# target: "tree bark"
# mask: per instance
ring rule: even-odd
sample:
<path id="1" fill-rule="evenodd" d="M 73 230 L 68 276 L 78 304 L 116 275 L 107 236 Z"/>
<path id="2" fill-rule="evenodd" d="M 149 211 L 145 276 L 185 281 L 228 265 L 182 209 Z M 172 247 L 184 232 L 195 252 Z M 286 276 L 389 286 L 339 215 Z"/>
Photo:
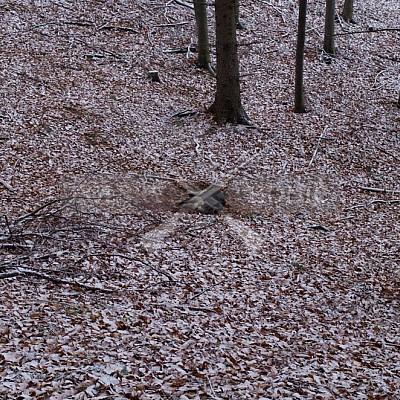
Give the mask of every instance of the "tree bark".
<path id="1" fill-rule="evenodd" d="M 207 18 L 207 4 L 206 0 L 195 0 L 194 3 L 195 16 L 197 29 L 198 39 L 198 67 L 206 69 L 214 76 L 216 76 L 215 70 L 213 68 L 211 62 L 209 43 L 208 23 Z"/>
<path id="2" fill-rule="evenodd" d="M 334 31 L 335 17 L 335 0 L 326 0 L 325 24 L 324 45 L 324 50 L 327 55 L 331 56 L 335 55 Z"/>
<path id="3" fill-rule="evenodd" d="M 342 16 L 342 17 L 345 22 L 349 22 L 353 23 L 355 22 L 353 18 L 353 0 L 345 0 L 343 7 Z"/>
<path id="4" fill-rule="evenodd" d="M 294 111 L 297 113 L 305 113 L 304 98 L 303 80 L 304 58 L 305 37 L 306 29 L 306 20 L 307 4 L 307 0 L 299 0 L 298 34 L 297 36 L 296 59 L 295 84 L 295 107 Z"/>
<path id="5" fill-rule="evenodd" d="M 249 118 L 245 112 L 241 103 L 239 77 L 239 64 L 237 48 L 236 25 L 236 14 L 237 0 L 215 0 L 216 36 L 217 68 L 217 85 L 215 98 L 214 102 L 209 109 L 215 116 L 216 121 L 220 125 L 230 122 L 247 125 L 251 125 Z"/>

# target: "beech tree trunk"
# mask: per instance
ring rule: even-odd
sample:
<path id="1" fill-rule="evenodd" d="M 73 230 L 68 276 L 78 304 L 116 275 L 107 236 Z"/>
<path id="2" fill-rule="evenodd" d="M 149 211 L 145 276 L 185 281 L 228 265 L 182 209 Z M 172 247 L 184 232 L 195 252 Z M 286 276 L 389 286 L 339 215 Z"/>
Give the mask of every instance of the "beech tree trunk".
<path id="1" fill-rule="evenodd" d="M 354 23 L 353 14 L 353 0 L 345 0 L 343 7 L 342 16 L 342 17 L 345 22 L 349 22 Z"/>
<path id="2" fill-rule="evenodd" d="M 304 99 L 303 78 L 304 56 L 305 39 L 306 29 L 306 22 L 307 0 L 299 0 L 298 34 L 297 37 L 296 60 L 295 83 L 295 107 L 294 111 L 297 113 L 305 113 Z"/>
<path id="3" fill-rule="evenodd" d="M 324 49 L 325 53 L 330 56 L 334 56 L 335 54 L 334 28 L 335 20 L 335 0 L 326 0 L 325 24 L 324 45 Z"/>
<path id="4" fill-rule="evenodd" d="M 195 16 L 197 29 L 198 39 L 198 67 L 206 69 L 214 76 L 216 75 L 211 63 L 209 43 L 208 23 L 207 18 L 207 0 L 195 0 L 194 3 Z"/>
<path id="5" fill-rule="evenodd" d="M 220 125 L 230 122 L 247 125 L 251 125 L 249 118 L 245 112 L 241 103 L 239 76 L 239 64 L 237 48 L 236 25 L 236 18 L 237 0 L 215 0 L 216 36 L 217 68 L 217 85 L 215 98 L 214 102 L 209 109 L 215 116 L 216 121 Z"/>

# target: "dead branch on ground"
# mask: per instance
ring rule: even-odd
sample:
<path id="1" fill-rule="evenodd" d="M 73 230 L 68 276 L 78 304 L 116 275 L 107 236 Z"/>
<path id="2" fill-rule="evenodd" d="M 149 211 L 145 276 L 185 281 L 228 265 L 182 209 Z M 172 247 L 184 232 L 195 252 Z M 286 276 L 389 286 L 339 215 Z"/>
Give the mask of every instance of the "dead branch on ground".
<path id="1" fill-rule="evenodd" d="M 124 26 L 115 25 L 111 25 L 105 24 L 98 28 L 99 31 L 104 30 L 109 30 L 124 31 L 137 34 L 140 32 L 130 27 Z"/>
<path id="2" fill-rule="evenodd" d="M 360 208 L 368 208 L 368 206 L 376 204 L 395 204 L 400 203 L 400 199 L 383 200 L 381 199 L 375 199 L 363 204 L 357 204 L 353 206 L 346 208 L 345 211 L 351 211 Z"/>
<path id="3" fill-rule="evenodd" d="M 378 28 L 370 27 L 366 30 L 355 31 L 349 32 L 337 33 L 332 36 L 341 36 L 357 34 L 369 33 L 386 32 L 386 31 L 393 32 L 400 32 L 400 28 Z"/>
<path id="4" fill-rule="evenodd" d="M 175 4 L 176 2 L 177 4 L 194 10 L 194 5 L 189 3 L 182 0 L 175 0 Z"/>
<path id="5" fill-rule="evenodd" d="M 66 284 L 74 286 L 78 286 L 85 289 L 93 291 L 99 291 L 107 293 L 112 293 L 116 291 L 112 289 L 108 289 L 100 287 L 88 285 L 77 280 L 70 280 L 54 277 L 44 273 L 38 272 L 23 266 L 19 266 L 11 271 L 0 274 L 0 279 L 15 277 L 23 275 L 32 276 L 49 281 L 56 284 Z"/>
<path id="6" fill-rule="evenodd" d="M 365 186 L 359 188 L 360 190 L 372 192 L 387 194 L 396 195 L 400 194 L 400 191 L 396 190 L 392 190 L 383 188 L 367 187 L 363 187 Z"/>

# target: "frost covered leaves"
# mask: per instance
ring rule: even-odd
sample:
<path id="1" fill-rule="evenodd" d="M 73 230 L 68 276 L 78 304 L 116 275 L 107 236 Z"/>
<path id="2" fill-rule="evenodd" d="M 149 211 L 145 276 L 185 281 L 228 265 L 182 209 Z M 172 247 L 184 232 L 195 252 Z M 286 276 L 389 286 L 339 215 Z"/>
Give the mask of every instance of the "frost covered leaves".
<path id="1" fill-rule="evenodd" d="M 338 56 L 329 66 L 321 61 L 324 3 L 310 4 L 305 60 L 305 84 L 308 113 L 300 116 L 292 113 L 295 40 L 297 14 L 295 2 L 246 2 L 240 11 L 247 29 L 238 31 L 244 107 L 259 129 L 228 126 L 219 128 L 204 111 L 212 102 L 216 82 L 206 73 L 196 69 L 194 17 L 191 10 L 172 2 L 86 1 L 26 2 L 7 1 L 0 5 L 2 48 L 0 56 L 0 208 L 0 399 L 341 399 L 398 398 L 400 394 L 399 246 L 400 160 L 399 112 L 394 104 L 398 96 L 398 32 L 390 31 L 336 37 Z M 398 27 L 398 4 L 367 1 L 356 5 L 357 27 L 338 22 L 337 32 Z M 221 186 L 226 194 L 226 207 L 209 216 L 180 207 L 189 187 L 211 185 Z M 158 70 L 161 83 L 146 81 L 149 70 Z"/>

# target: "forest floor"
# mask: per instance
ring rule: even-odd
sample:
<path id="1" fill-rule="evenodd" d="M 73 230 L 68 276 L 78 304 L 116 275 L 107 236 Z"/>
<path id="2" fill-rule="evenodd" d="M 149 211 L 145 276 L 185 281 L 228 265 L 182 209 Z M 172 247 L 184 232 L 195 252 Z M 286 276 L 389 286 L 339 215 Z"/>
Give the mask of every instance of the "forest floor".
<path id="1" fill-rule="evenodd" d="M 310 3 L 305 58 L 305 94 L 308 113 L 293 114 L 294 68 L 297 22 L 296 0 L 245 1 L 240 12 L 246 29 L 238 31 L 243 106 L 257 128 L 227 125 L 219 128 L 205 111 L 214 99 L 215 80 L 206 72 L 196 68 L 194 11 L 173 1 L 7 0 L 0 2 L 0 399 L 400 399 L 400 110 L 396 107 L 400 74 L 399 31 L 384 29 L 400 27 L 397 0 L 356 2 L 356 25 L 337 22 L 337 57 L 328 64 L 323 61 L 324 1 Z M 211 183 L 221 185 L 227 196 L 227 206 L 217 215 L 204 215 L 178 207 L 186 185 L 203 187 Z M 148 82 L 147 73 L 157 69 L 161 83 Z"/>

